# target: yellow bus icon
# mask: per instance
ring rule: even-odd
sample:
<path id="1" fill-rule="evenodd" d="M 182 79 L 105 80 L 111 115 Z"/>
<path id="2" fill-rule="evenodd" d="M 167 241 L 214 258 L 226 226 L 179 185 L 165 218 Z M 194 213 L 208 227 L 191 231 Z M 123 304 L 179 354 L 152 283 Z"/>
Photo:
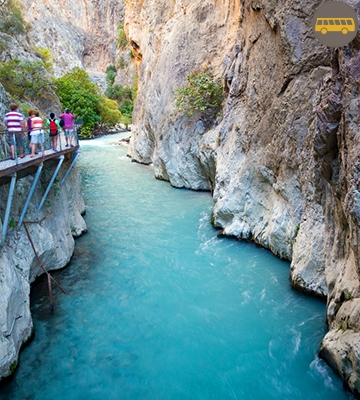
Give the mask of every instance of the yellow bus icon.
<path id="1" fill-rule="evenodd" d="M 353 18 L 317 18 L 316 20 L 315 31 L 325 34 L 329 32 L 341 32 L 346 35 L 348 32 L 355 32 L 355 22 Z"/>

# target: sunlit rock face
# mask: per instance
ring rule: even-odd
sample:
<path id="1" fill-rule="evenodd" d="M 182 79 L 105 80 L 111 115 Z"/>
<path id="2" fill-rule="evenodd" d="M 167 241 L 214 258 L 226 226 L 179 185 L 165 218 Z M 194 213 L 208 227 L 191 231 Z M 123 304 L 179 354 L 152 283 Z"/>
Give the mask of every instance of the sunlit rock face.
<path id="1" fill-rule="evenodd" d="M 104 74 L 107 66 L 114 63 L 115 59 L 118 30 L 118 25 L 124 18 L 124 0 L 95 0 L 91 1 L 81 0 L 62 0 L 61 2 L 53 0 L 41 0 L 37 1 L 27 0 L 19 0 L 26 21 L 30 24 L 31 28 L 28 34 L 30 45 L 37 47 L 50 49 L 53 60 L 55 77 L 62 75 L 74 67 L 80 67 L 93 74 Z"/>
<path id="2" fill-rule="evenodd" d="M 321 353 L 340 374 L 355 393 L 360 392 L 358 343 L 360 339 L 359 306 L 359 213 L 360 197 L 359 185 L 360 43 L 359 35 L 348 45 L 339 49 L 327 48 L 316 39 L 311 28 L 313 14 L 325 1 L 274 1 L 270 0 L 216 1 L 133 1 L 127 2 L 126 28 L 138 67 L 139 91 L 136 101 L 129 154 L 135 161 L 154 164 L 156 178 L 168 180 L 173 186 L 201 190 L 211 190 L 214 197 L 213 223 L 223 234 L 257 242 L 281 257 L 291 261 L 291 282 L 294 287 L 305 292 L 327 298 L 329 333 L 324 340 Z M 184 78 L 193 71 L 211 68 L 225 83 L 223 117 L 210 131 L 200 118 L 186 118 L 176 113 L 173 91 L 184 84 Z M 360 14 L 360 1 L 348 1 L 350 5 Z"/>

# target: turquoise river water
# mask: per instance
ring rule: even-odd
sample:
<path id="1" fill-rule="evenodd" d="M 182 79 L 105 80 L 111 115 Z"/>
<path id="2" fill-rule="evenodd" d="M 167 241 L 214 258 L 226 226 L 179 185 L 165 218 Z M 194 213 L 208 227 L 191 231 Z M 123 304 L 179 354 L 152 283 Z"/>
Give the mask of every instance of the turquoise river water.
<path id="1" fill-rule="evenodd" d="M 293 291 L 289 284 L 289 263 L 278 259 L 268 251 L 249 243 L 218 237 L 210 222 L 213 201 L 209 193 L 174 189 L 166 182 L 156 180 L 150 167 L 133 163 L 126 155 L 127 149 L 113 144 L 122 135 L 115 135 L 81 143 L 81 155 L 77 164 L 82 171 L 88 233 L 77 240 L 75 253 L 67 268 L 52 274 L 68 293 L 64 295 L 54 286 L 55 311 L 52 315 L 49 309 L 46 280 L 41 278 L 33 285 L 31 302 L 35 331 L 34 339 L 21 353 L 19 367 L 11 380 L 0 386 L 0 399 L 23 400 L 96 400 L 176 400 L 279 399 L 340 400 L 353 398 L 343 388 L 340 379 L 316 354 L 326 329 L 324 303 Z"/>

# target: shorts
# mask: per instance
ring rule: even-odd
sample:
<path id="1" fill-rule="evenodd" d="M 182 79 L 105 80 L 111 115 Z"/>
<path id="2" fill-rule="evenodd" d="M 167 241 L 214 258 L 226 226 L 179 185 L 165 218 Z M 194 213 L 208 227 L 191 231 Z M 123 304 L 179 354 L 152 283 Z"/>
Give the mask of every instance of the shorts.
<path id="1" fill-rule="evenodd" d="M 14 133 L 10 133 L 8 136 L 9 143 L 11 146 L 15 145 L 14 140 L 14 136 L 15 136 L 16 144 L 17 146 L 22 148 L 23 146 L 23 134 L 22 132 L 18 132 L 14 134 L 16 135 L 12 134 Z"/>
<path id="2" fill-rule="evenodd" d="M 74 136 L 74 130 L 72 129 L 64 129 L 65 137 L 66 138 L 72 138 L 70 137 Z"/>
<path id="3" fill-rule="evenodd" d="M 56 133 L 53 134 L 49 133 L 50 137 L 56 137 L 58 135 L 59 131 L 57 129 Z"/>
<path id="4" fill-rule="evenodd" d="M 31 131 L 31 143 L 33 144 L 44 143 L 44 134 L 43 130 L 34 130 L 36 131 Z"/>

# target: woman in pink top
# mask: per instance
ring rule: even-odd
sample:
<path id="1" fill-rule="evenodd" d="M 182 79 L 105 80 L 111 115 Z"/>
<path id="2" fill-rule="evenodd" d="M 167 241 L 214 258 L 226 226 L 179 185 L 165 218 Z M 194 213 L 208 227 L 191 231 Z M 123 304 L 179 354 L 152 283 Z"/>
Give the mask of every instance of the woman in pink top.
<path id="1" fill-rule="evenodd" d="M 66 146 L 64 147 L 74 147 L 72 144 L 72 137 L 75 137 L 74 127 L 73 122 L 75 118 L 75 116 L 71 113 L 69 108 L 66 108 L 64 113 L 61 114 L 60 117 L 64 121 L 64 125 L 63 127 L 65 135 L 66 142 Z M 75 145 L 76 143 L 76 139 L 75 140 Z"/>
<path id="2" fill-rule="evenodd" d="M 31 137 L 31 143 L 32 153 L 30 156 L 31 158 L 35 157 L 36 152 L 37 154 L 37 148 L 39 142 L 42 146 L 42 152 L 44 152 L 43 145 L 44 140 L 43 133 L 43 122 L 41 118 L 39 116 L 39 111 L 35 110 L 33 110 L 31 121 L 31 129 L 32 129 L 30 133 Z"/>

